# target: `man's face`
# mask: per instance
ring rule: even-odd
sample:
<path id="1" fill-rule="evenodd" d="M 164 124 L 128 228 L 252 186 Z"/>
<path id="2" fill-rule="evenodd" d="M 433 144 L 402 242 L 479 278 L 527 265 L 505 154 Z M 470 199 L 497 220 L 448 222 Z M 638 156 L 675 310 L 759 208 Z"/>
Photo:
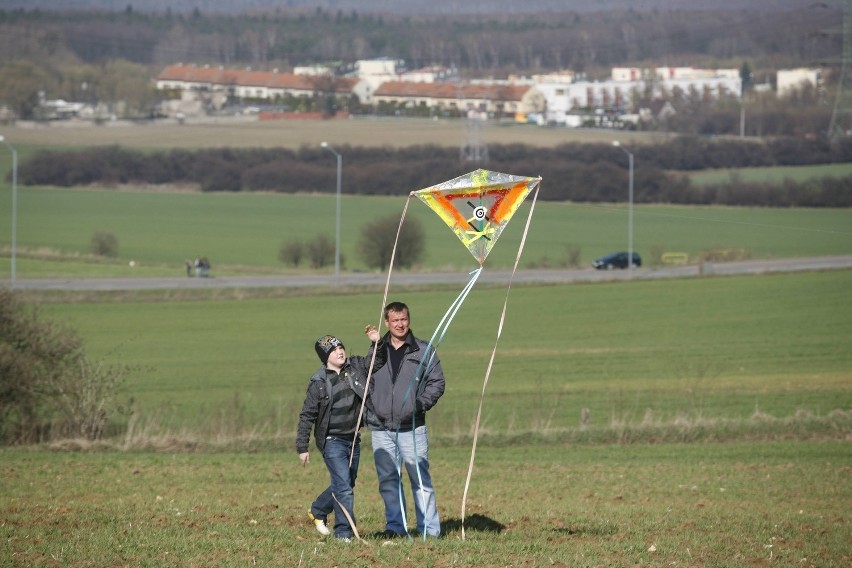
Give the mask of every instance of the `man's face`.
<path id="1" fill-rule="evenodd" d="M 385 320 L 385 324 L 394 339 L 404 340 L 409 331 L 409 314 L 407 310 L 399 312 L 393 311 L 389 311 Z"/>

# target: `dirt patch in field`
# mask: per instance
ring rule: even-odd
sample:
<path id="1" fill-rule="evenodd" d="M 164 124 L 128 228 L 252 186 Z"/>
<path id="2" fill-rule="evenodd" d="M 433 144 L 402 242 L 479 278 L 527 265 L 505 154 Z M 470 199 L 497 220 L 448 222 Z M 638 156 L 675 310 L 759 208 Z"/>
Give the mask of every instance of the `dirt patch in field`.
<path id="1" fill-rule="evenodd" d="M 389 147 L 397 148 L 424 145 L 459 147 L 467 140 L 466 121 L 443 119 L 437 120 L 402 118 L 354 118 L 347 120 L 325 120 L 201 121 L 179 125 L 172 123 L 125 124 L 100 127 L 44 127 L 26 128 L 23 124 L 3 131 L 12 144 L 73 147 L 107 145 L 142 148 L 282 147 L 287 148 L 318 147 L 324 140 L 336 146 Z M 481 133 L 481 142 L 487 144 L 522 144 L 540 147 L 551 147 L 570 142 L 609 143 L 617 137 L 625 143 L 651 142 L 654 138 L 653 134 L 598 131 L 589 129 L 547 128 L 505 121 L 486 124 Z"/>

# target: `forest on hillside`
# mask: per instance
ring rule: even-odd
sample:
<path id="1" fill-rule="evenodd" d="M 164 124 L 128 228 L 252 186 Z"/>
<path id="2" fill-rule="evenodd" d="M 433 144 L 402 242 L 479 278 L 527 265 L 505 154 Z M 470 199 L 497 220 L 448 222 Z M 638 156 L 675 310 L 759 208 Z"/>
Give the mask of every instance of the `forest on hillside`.
<path id="1" fill-rule="evenodd" d="M 63 11 L 120 10 L 130 6 L 136 11 L 152 13 L 190 13 L 197 10 L 207 13 L 242 14 L 267 13 L 284 9 L 294 11 L 310 11 L 320 8 L 324 10 L 381 14 L 520 14 L 566 12 L 594 12 L 632 9 L 639 11 L 686 10 L 710 10 L 749 11 L 760 13 L 809 7 L 816 3 L 811 0 L 601 0 L 594 2 L 583 0 L 527 0 L 523 2 L 508 2 L 504 0 L 405 0 L 187 0 L 177 3 L 173 0 L 81 0 L 62 0 L 61 5 Z M 56 10 L 58 0 L 2 0 L 6 8 Z M 838 4 L 841 0 L 830 0 L 819 4 Z"/>
<path id="2" fill-rule="evenodd" d="M 726 9 L 641 11 L 630 9 L 594 12 L 574 11 L 522 14 L 378 14 L 316 8 L 312 10 L 279 8 L 267 13 L 227 14 L 200 11 L 151 13 L 135 10 L 129 1 L 122 12 L 70 12 L 16 9 L 0 9 L 0 66 L 19 60 L 30 61 L 49 70 L 69 65 L 100 65 L 117 59 L 149 67 L 152 72 L 176 62 L 287 69 L 297 65 L 339 61 L 343 65 L 362 59 L 386 56 L 405 60 L 410 69 L 433 64 L 456 67 L 470 76 L 498 76 L 571 68 L 593 79 L 608 76 L 611 66 L 658 66 L 739 67 L 746 61 L 758 82 L 769 80 L 777 69 L 804 66 L 838 65 L 842 52 L 842 10 L 823 2 L 762 12 Z"/>

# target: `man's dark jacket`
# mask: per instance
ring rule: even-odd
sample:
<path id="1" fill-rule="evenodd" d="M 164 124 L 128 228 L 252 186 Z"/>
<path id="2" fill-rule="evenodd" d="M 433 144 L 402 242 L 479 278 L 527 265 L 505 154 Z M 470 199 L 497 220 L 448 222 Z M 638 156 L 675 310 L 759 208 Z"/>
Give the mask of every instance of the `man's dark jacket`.
<path id="1" fill-rule="evenodd" d="M 367 425 L 371 430 L 408 431 L 425 424 L 425 413 L 437 403 L 445 388 L 445 379 L 437 353 L 428 343 L 416 338 L 410 330 L 406 338 L 405 352 L 398 371 L 394 377 L 389 355 L 385 354 L 384 359 L 386 363 L 381 369 L 375 370 L 371 379 L 370 408 L 367 417 Z M 378 346 L 380 351 L 389 349 L 390 341 L 389 333 L 385 333 Z"/>

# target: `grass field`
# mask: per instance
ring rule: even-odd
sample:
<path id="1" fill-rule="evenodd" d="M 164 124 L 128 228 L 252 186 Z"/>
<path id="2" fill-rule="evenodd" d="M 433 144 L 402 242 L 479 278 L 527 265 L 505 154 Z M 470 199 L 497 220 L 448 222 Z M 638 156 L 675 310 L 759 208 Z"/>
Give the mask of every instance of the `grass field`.
<path id="1" fill-rule="evenodd" d="M 184 259 L 208 255 L 215 275 L 274 272 L 285 273 L 290 269 L 278 260 L 279 246 L 291 239 L 311 240 L 322 234 L 334 240 L 334 195 L 217 194 L 28 188 L 18 192 L 17 278 L 182 275 Z M 852 210 L 691 207 L 644 205 L 634 208 L 634 247 L 647 261 L 653 249 L 688 253 L 694 262 L 702 251 L 713 249 L 743 249 L 756 258 L 850 254 Z M 570 247 L 579 250 L 581 266 L 589 266 L 594 258 L 614 250 L 627 250 L 627 205 L 583 204 L 538 202 L 522 260 L 522 267 L 565 265 Z M 380 216 L 401 216 L 405 197 L 342 197 L 341 249 L 345 270 L 365 270 L 356 248 L 362 227 Z M 426 233 L 426 251 L 420 269 L 462 271 L 472 267 L 474 260 L 436 215 L 415 200 L 408 209 L 407 219 L 419 219 Z M 523 205 L 488 259 L 488 268 L 507 268 L 513 263 L 530 204 Z M 96 231 L 112 232 L 119 241 L 119 257 L 113 261 L 88 258 L 90 241 Z M 0 274 L 9 274 L 11 217 L 0 214 Z M 10 190 L 0 190 L 0 204 L 11 204 Z M 129 268 L 132 259 L 138 266 Z"/>
<path id="2" fill-rule="evenodd" d="M 819 419 L 802 427 L 816 427 L 833 412 L 852 410 L 852 304 L 848 300 L 852 270 L 816 273 L 578 285 L 513 287 L 508 316 L 492 374 L 483 421 L 483 435 L 497 443 L 515 436 L 538 435 L 568 436 L 587 440 L 663 436 L 680 442 L 705 436 L 734 437 L 765 428 L 785 430 L 784 420 L 797 415 Z M 326 291 L 304 296 L 234 300 L 158 301 L 154 298 L 101 303 L 53 303 L 42 306 L 46 314 L 79 330 L 92 357 L 135 368 L 123 397 L 132 396 L 140 409 L 135 436 L 194 431 L 203 439 L 258 431 L 260 440 L 281 437 L 288 446 L 307 379 L 318 364 L 312 348 L 314 339 L 326 333 L 339 335 L 352 353 L 365 352 L 366 343 L 359 331 L 365 323 L 379 323 L 381 290 L 369 294 Z M 448 379 L 447 393 L 431 415 L 432 432 L 448 443 L 468 438 L 506 289 L 482 287 L 472 291 L 439 349 Z M 389 299 L 401 299 L 413 306 L 412 328 L 427 340 L 459 290 L 448 288 L 417 292 L 392 288 Z M 591 429 L 578 431 L 581 409 L 590 409 Z"/>
<path id="3" fill-rule="evenodd" d="M 276 258 L 282 242 L 292 238 L 312 239 L 320 234 L 334 237 L 334 196 L 252 195 L 209 195 L 155 191 L 65 190 L 19 187 L 16 272 L 18 278 L 179 275 L 185 259 L 201 255 L 211 258 L 214 274 L 223 275 L 288 271 Z M 405 119 L 357 119 L 316 121 L 307 120 L 133 125 L 121 123 L 104 127 L 58 126 L 7 127 L 1 131 L 18 152 L 20 161 L 38 148 L 61 148 L 112 144 L 139 149 L 196 148 L 214 146 L 299 148 L 327 141 L 333 145 L 406 146 L 418 144 L 461 145 L 465 135 L 463 122 Z M 852 211 L 844 210 L 819 211 L 648 206 L 637 206 L 635 213 L 634 248 L 646 257 L 653 251 L 686 252 L 694 259 L 707 249 L 741 249 L 756 258 L 848 254 Z M 567 261 L 569 248 L 578 249 L 583 266 L 604 253 L 627 248 L 627 205 L 539 203 L 523 261 L 529 266 L 559 266 Z M 537 127 L 506 122 L 487 126 L 484 135 L 486 143 L 517 143 L 550 147 L 565 142 L 610 142 L 617 138 L 628 144 L 648 143 L 666 137 L 653 134 Z M 404 199 L 343 196 L 342 249 L 346 270 L 365 269 L 356 251 L 361 227 L 379 215 L 401 215 Z M 429 244 L 421 270 L 465 270 L 471 259 L 433 214 L 416 204 L 410 208 L 410 216 L 423 220 Z M 695 173 L 696 183 L 719 182 L 733 175 L 748 179 L 800 179 L 823 175 L 849 175 L 849 165 L 819 167 L 754 169 Z M 91 236 L 97 231 L 111 231 L 119 240 L 119 256 L 114 263 L 87 258 Z M 510 266 L 520 238 L 522 223 L 512 223 L 488 261 L 493 268 Z M 0 272 L 9 273 L 10 215 L 0 215 Z M 10 184 L 0 182 L 0 211 L 11 206 Z M 10 170 L 11 160 L 0 157 L 0 178 Z M 131 259 L 137 263 L 135 270 L 127 267 Z M 444 180 L 424 180 L 424 186 Z"/>
<path id="4" fill-rule="evenodd" d="M 852 562 L 848 505 L 852 499 L 849 477 L 852 460 L 846 441 L 585 447 L 559 444 L 480 449 L 467 500 L 464 542 L 460 538 L 461 501 L 470 450 L 433 445 L 430 452 L 444 534 L 443 539 L 382 541 L 374 535 L 385 527 L 371 456 L 364 451 L 356 493 L 356 512 L 363 543 L 324 542 L 305 518 L 311 500 L 328 481 L 320 459 L 302 469 L 294 452 L 195 454 L 117 453 L 60 453 L 5 450 L 0 453 L 0 537 L 0 554 L 4 566 L 399 566 L 403 567 L 498 566 L 559 566 L 576 568 L 607 566 L 700 566 L 704 567 L 761 566 L 844 567 Z"/>
<path id="5" fill-rule="evenodd" d="M 93 444 L 72 440 L 32 448 L 0 450 L 0 566 L 238 566 L 753 566 L 846 566 L 852 563 L 852 540 L 848 521 L 852 395 L 852 270 L 793 274 L 549 286 L 515 286 L 484 403 L 483 425 L 466 511 L 466 541 L 460 539 L 460 506 L 469 459 L 472 427 L 506 289 L 479 285 L 466 301 L 439 350 L 448 379 L 446 395 L 429 415 L 432 467 L 446 536 L 440 540 L 382 542 L 383 517 L 366 433 L 356 509 L 365 543 L 324 543 L 306 521 L 305 509 L 328 480 L 319 456 L 302 469 L 293 450 L 295 426 L 307 379 L 318 364 L 311 345 L 320 334 L 338 333 L 352 353 L 364 352 L 362 326 L 379 319 L 381 290 L 324 289 L 271 298 L 240 289 L 223 299 L 158 291 L 85 297 L 27 293 L 30 301 L 48 300 L 41 313 L 80 332 L 92 359 L 131 367 L 119 401 L 134 412 L 115 415 L 109 439 Z M 19 195 L 17 278 L 181 275 L 184 258 L 207 254 L 216 274 L 288 272 L 275 258 L 283 240 L 332 232 L 333 196 L 218 195 L 26 188 Z M 744 248 L 755 258 L 850 254 L 850 210 L 789 210 L 640 206 L 635 211 L 635 248 L 646 257 L 654 248 L 695 255 L 709 248 Z M 172 129 L 108 127 L 86 131 L 2 131 L 23 154 L 43 145 L 115 143 L 137 147 L 235 145 L 357 144 L 364 131 L 323 122 L 232 128 L 216 125 Z M 602 253 L 625 248 L 627 207 L 538 203 L 522 265 L 559 265 L 569 246 L 579 248 L 584 264 Z M 413 204 L 408 214 L 422 219 L 429 243 L 422 269 L 463 271 L 474 261 L 430 212 Z M 401 199 L 344 197 L 343 246 L 347 269 L 361 268 L 354 250 L 361 224 L 380 214 L 401 214 Z M 411 304 L 413 330 L 427 339 L 458 291 L 443 285 L 427 291 L 392 288 L 390 297 Z M 115 232 L 121 254 L 115 261 L 87 258 L 88 241 L 96 230 Z M 399 144 L 424 143 L 432 136 L 461 137 L 460 125 L 415 123 Z M 504 232 L 486 270 L 510 265 L 518 244 L 522 222 Z M 9 273 L 10 218 L 0 214 L 0 275 Z M 566 136 L 564 130 L 505 127 L 512 136 Z M 10 203 L 9 186 L 0 184 L 0 212 Z M 371 140 L 381 140 L 385 129 L 376 123 Z"/>

